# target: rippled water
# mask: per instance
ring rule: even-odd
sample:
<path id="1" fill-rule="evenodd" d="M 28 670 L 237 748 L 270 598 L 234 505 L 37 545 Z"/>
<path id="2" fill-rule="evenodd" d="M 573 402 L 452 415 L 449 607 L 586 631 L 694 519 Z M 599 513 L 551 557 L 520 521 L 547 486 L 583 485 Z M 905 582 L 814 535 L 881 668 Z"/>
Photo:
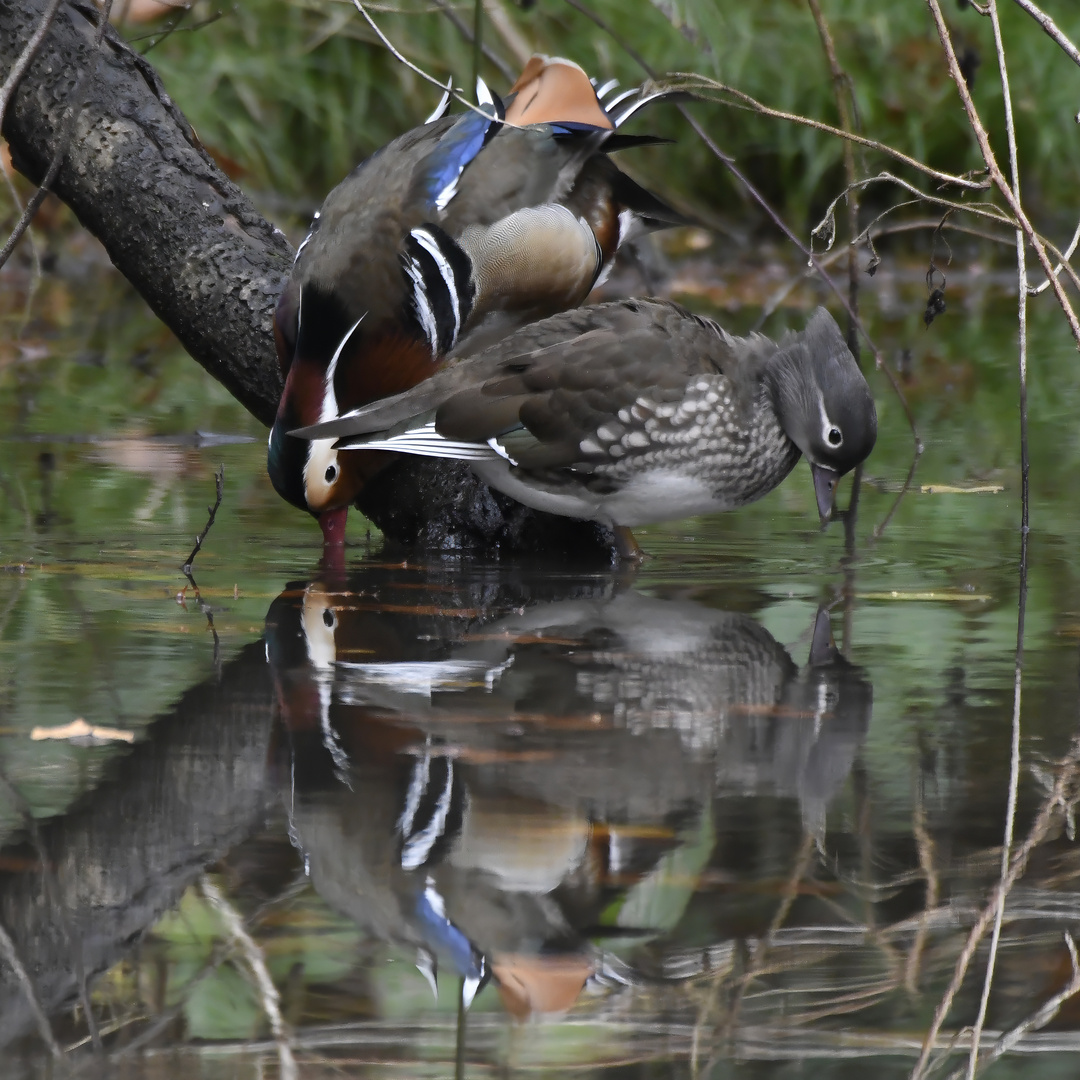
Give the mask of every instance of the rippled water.
<path id="1" fill-rule="evenodd" d="M 884 425 L 852 518 L 819 531 L 805 467 L 765 501 L 741 513 L 640 530 L 645 565 L 612 573 L 386 552 L 354 521 L 345 571 L 320 570 L 316 528 L 279 503 L 262 475 L 262 435 L 224 409 L 251 442 L 157 436 L 71 409 L 79 390 L 45 382 L 0 385 L 12 435 L 0 449 L 0 923 L 9 939 L 0 968 L 0 1035 L 10 1076 L 52 1075 L 38 1007 L 60 1050 L 93 1076 L 241 1077 L 287 1074 L 291 1054 L 303 1077 L 489 1076 L 906 1076 L 999 873 L 1011 754 L 1019 547 L 1012 342 L 1007 313 L 958 315 L 933 333 L 881 316 L 876 330 L 890 350 L 913 349 L 909 386 L 927 447 L 912 489 L 888 517 L 910 463 L 910 437 L 883 381 L 873 383 Z M 1034 497 L 1014 849 L 1027 860 L 1008 896 L 982 1042 L 984 1051 L 1066 988 L 1072 974 L 1066 940 L 1080 918 L 1080 851 L 1072 839 L 1077 760 L 1078 527 L 1075 353 L 1049 317 L 1033 330 Z M 990 1069 L 1041 1077 L 1074 1076 L 1080 1011 L 1071 1000 Z M 936 1045 L 959 1047 L 942 1073 L 962 1064 L 986 969 L 988 934 L 979 945 Z M 225 502 L 194 568 L 198 595 L 178 570 L 205 518 L 217 463 L 225 462 Z M 51 426 L 26 399 L 70 408 Z"/>

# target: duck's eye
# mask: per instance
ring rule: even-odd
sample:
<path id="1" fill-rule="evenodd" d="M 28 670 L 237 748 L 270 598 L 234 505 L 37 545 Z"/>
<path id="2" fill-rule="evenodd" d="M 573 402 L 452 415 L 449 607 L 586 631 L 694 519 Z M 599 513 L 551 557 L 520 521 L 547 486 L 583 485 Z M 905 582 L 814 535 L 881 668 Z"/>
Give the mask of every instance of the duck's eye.
<path id="1" fill-rule="evenodd" d="M 324 624 L 328 629 L 334 629 L 336 621 L 333 611 L 329 609 L 324 609 L 322 616 Z"/>
<path id="2" fill-rule="evenodd" d="M 327 468 L 324 475 L 324 479 L 326 483 L 333 483 L 337 476 L 338 472 L 337 466 L 334 464 L 330 464 Z"/>
<path id="3" fill-rule="evenodd" d="M 839 447 L 843 441 L 843 437 L 841 432 L 838 427 L 833 426 L 828 430 L 826 438 L 830 446 L 835 447 Z"/>

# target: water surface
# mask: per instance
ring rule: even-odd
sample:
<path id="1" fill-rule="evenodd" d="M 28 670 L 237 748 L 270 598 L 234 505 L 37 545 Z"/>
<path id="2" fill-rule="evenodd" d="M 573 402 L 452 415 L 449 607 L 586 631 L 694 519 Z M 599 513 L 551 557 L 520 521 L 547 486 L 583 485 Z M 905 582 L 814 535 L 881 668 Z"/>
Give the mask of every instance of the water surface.
<path id="1" fill-rule="evenodd" d="M 883 378 L 871 375 L 883 427 L 851 517 L 819 530 L 805 465 L 768 499 L 739 513 L 639 530 L 646 563 L 617 571 L 393 553 L 353 520 L 344 571 L 320 568 L 316 526 L 280 503 L 263 475 L 263 433 L 184 359 L 116 284 L 77 332 L 36 338 L 33 325 L 0 365 L 0 918 L 34 994 L 0 963 L 0 1036 L 13 1076 L 58 1075 L 40 1036 L 39 1005 L 62 1052 L 83 1071 L 104 1076 L 269 1076 L 292 1054 L 302 1076 L 673 1076 L 907 1076 L 966 939 L 998 879 L 1010 770 L 1018 593 L 1019 489 L 1011 303 L 995 295 L 922 329 L 918 305 L 895 281 L 867 299 L 875 334 L 902 366 L 926 448 L 911 490 L 895 505 L 911 461 L 911 436 Z M 984 1050 L 1061 991 L 1072 974 L 1065 939 L 1080 918 L 1080 862 L 1070 814 L 1076 794 L 1080 596 L 1074 559 L 1080 382 L 1071 345 L 1048 307 L 1035 309 L 1032 336 L 1033 496 L 1015 841 L 1030 857 L 1008 897 L 983 1037 Z M 1080 1012 L 1072 1002 L 990 1068 L 996 1075 L 1073 1076 Z M 963 1047 L 982 987 L 988 937 L 978 949 L 937 1044 Z M 224 463 L 225 499 L 189 582 L 180 574 Z M 275 1040 L 257 968 L 274 983 L 286 1036 Z M 740 310 L 727 321 L 743 330 L 755 313 Z"/>

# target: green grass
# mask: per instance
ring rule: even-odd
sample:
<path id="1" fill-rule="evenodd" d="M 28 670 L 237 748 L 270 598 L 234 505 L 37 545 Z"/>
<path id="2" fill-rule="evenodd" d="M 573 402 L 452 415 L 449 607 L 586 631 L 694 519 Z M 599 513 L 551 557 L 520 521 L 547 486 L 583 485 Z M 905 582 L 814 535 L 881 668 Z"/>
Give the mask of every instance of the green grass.
<path id="1" fill-rule="evenodd" d="M 176 31 L 154 47 L 149 55 L 204 142 L 272 212 L 306 215 L 357 161 L 427 115 L 439 93 L 387 53 L 351 5 L 333 0 L 250 0 L 230 7 L 217 0 L 199 0 Z M 724 81 L 773 106 L 835 123 L 837 116 L 827 66 L 810 10 L 802 0 L 654 0 L 594 0 L 593 6 L 658 72 L 691 71 Z M 842 64 L 851 76 L 863 131 L 942 169 L 963 172 L 982 164 L 950 78 L 928 12 L 922 3 L 885 6 L 874 0 L 828 0 L 823 4 Z M 1080 72 L 1021 10 L 1004 2 L 1000 12 L 1008 53 L 1026 192 L 1039 219 L 1057 221 L 1057 208 L 1070 206 L 1080 153 L 1074 117 L 1080 97 Z M 703 102 L 692 107 L 711 133 L 801 230 L 840 189 L 842 148 L 833 137 L 724 106 Z M 707 215 L 743 219 L 747 201 L 671 106 L 660 106 L 636 125 L 677 139 L 676 146 L 637 151 L 623 158 L 645 182 Z M 506 1 L 503 8 L 531 48 L 572 57 L 601 78 L 616 76 L 629 86 L 641 80 L 641 71 L 620 45 L 564 2 L 543 0 L 526 13 Z M 402 0 L 373 15 L 408 58 L 440 79 L 452 74 L 459 87 L 471 82 L 472 48 L 441 13 L 419 0 Z M 958 50 L 979 58 L 973 93 L 1004 163 L 1003 106 L 989 19 L 950 3 L 946 6 Z M 1044 7 L 1074 40 L 1080 39 L 1080 7 L 1068 0 L 1048 0 Z M 484 40 L 515 68 L 519 65 L 487 19 Z M 504 78 L 488 63 L 482 71 L 493 87 L 506 89 Z M 471 24 L 472 4 L 456 4 L 460 17 Z M 870 154 L 865 167 L 875 172 L 885 163 Z"/>

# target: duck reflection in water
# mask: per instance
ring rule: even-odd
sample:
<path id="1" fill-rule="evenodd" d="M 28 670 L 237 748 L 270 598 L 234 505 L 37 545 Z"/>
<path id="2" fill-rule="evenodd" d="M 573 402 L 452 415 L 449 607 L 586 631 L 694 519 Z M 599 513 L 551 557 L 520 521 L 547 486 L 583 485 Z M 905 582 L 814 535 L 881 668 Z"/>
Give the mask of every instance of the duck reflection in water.
<path id="1" fill-rule="evenodd" d="M 717 794 L 771 793 L 798 798 L 805 827 L 821 834 L 827 804 L 843 783 L 869 725 L 873 691 L 862 670 L 848 663 L 834 647 L 824 610 L 814 620 L 809 660 L 802 669 L 755 619 L 690 601 L 652 598 L 602 577 L 527 580 L 500 572 L 475 577 L 370 565 L 339 586 L 320 580 L 285 590 L 267 615 L 267 657 L 273 671 L 279 706 L 277 750 L 293 838 L 323 899 L 375 937 L 415 950 L 417 966 L 436 992 L 439 970 L 461 976 L 465 1005 L 493 977 L 506 1008 L 517 1017 L 568 1010 L 588 983 L 636 981 L 643 972 L 618 957 L 673 927 L 711 853 L 713 800 Z"/>

